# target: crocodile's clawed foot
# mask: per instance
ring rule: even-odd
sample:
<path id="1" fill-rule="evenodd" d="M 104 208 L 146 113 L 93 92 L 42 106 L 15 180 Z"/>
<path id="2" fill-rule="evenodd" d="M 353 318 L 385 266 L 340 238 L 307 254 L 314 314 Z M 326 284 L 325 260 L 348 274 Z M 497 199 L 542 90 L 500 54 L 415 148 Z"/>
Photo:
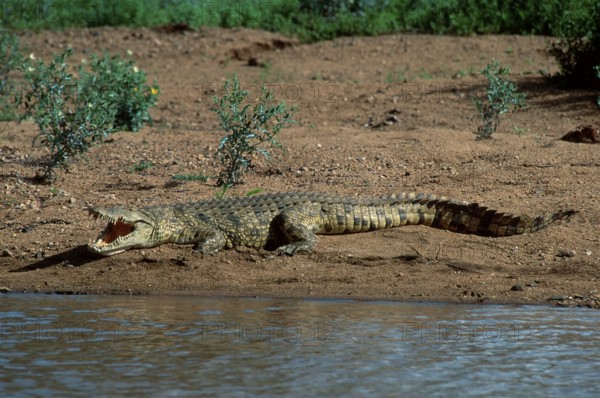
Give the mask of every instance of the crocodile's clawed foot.
<path id="1" fill-rule="evenodd" d="M 299 243 L 294 243 L 288 244 L 281 246 L 276 250 L 279 255 L 283 255 L 292 256 L 296 254 L 301 252 L 308 253 L 312 251 L 313 245 L 306 243 L 301 242 Z"/>
<path id="2" fill-rule="evenodd" d="M 201 246 L 196 246 L 193 248 L 193 252 L 194 254 L 203 255 L 208 255 L 213 256 L 219 251 L 217 250 L 211 250 L 205 247 Z"/>

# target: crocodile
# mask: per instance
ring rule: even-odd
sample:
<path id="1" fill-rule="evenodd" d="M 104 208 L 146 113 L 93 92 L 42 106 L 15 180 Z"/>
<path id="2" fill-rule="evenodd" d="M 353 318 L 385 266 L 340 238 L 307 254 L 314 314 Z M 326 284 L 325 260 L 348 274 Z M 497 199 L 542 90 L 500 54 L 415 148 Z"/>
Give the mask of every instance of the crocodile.
<path id="1" fill-rule="evenodd" d="M 324 193 L 298 192 L 285 192 L 243 197 L 234 197 L 223 199 L 212 199 L 188 203 L 147 206 L 139 209 L 88 207 L 89 215 L 107 222 L 107 226 L 96 240 L 88 243 L 88 249 L 92 252 L 108 256 L 136 248 L 149 248 L 168 243 L 181 244 L 193 244 L 195 250 L 205 254 L 211 254 L 225 248 L 229 249 L 244 246 L 256 249 L 276 250 L 282 254 L 292 255 L 300 251 L 309 252 L 315 248 L 318 235 L 366 232 L 409 225 L 424 225 L 459 233 L 493 237 L 501 237 L 534 232 L 544 228 L 556 221 L 569 217 L 578 212 L 573 210 L 561 210 L 545 213 L 537 217 L 517 216 L 496 211 L 480 205 L 436 195 L 419 193 L 405 193 L 376 197 L 364 198 Z"/>

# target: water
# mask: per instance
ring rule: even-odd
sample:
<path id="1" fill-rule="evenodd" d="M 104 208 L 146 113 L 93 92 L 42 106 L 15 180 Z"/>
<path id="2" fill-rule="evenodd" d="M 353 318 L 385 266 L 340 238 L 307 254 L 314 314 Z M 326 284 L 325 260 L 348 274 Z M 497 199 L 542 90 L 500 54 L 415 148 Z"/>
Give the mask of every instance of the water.
<path id="1" fill-rule="evenodd" d="M 564 396 L 600 396 L 600 312 L 596 310 L 532 306 L 483 306 L 382 302 L 170 297 L 16 295 L 0 295 L 0 396 L 154 396 L 158 397 L 197 396 L 344 396 L 353 397 L 376 396 L 518 396 L 537 397 Z"/>

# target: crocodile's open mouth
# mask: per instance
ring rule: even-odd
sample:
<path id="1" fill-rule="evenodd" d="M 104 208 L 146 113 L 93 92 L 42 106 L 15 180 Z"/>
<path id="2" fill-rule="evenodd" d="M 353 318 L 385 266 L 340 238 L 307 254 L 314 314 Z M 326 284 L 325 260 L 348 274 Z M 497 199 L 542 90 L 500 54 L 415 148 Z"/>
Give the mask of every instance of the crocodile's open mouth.
<path id="1" fill-rule="evenodd" d="M 92 251 L 106 256 L 122 252 L 133 246 L 129 241 L 133 236 L 133 233 L 136 229 L 135 222 L 128 221 L 121 217 L 115 218 L 105 215 L 93 209 L 88 209 L 90 215 L 97 219 L 99 218 L 107 221 L 107 225 L 102 233 L 97 238 L 94 242 L 88 242 L 88 248 Z"/>

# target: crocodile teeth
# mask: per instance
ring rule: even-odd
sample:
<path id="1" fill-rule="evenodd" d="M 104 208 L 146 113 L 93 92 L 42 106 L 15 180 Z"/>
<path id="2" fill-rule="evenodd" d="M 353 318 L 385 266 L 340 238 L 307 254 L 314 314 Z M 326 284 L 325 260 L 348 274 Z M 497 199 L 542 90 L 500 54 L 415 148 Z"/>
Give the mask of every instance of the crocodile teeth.
<path id="1" fill-rule="evenodd" d="M 123 238 L 125 238 L 135 230 L 134 224 L 126 222 L 121 218 L 118 219 L 108 218 L 108 222 L 106 227 L 102 233 L 97 239 L 94 244 L 100 246 L 122 241 Z"/>

